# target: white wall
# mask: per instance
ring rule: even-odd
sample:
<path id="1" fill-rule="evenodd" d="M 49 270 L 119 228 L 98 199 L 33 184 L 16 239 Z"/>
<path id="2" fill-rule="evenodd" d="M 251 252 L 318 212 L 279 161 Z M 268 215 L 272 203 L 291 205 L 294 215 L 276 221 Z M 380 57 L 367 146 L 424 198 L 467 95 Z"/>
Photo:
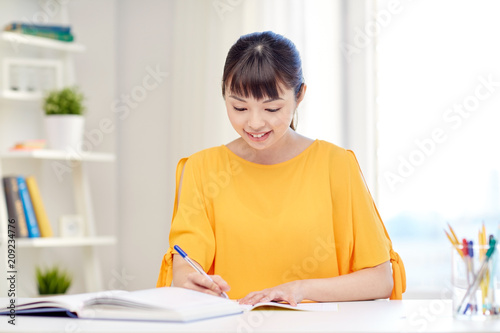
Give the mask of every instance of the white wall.
<path id="1" fill-rule="evenodd" d="M 116 0 L 71 0 L 68 5 L 69 19 L 75 32 L 75 38 L 87 48 L 85 52 L 79 54 L 75 57 L 76 77 L 78 83 L 87 96 L 86 133 L 85 140 L 92 144 L 94 151 L 117 153 L 116 134 L 118 127 L 111 105 L 117 94 L 116 81 L 117 70 L 116 65 Z M 117 170 L 119 169 L 119 160 L 113 163 L 104 162 L 87 164 L 88 170 L 98 235 L 115 235 L 119 229 L 118 216 Z M 104 288 L 120 288 L 124 287 L 117 277 L 121 274 L 117 262 L 120 253 L 117 248 L 113 246 L 97 247 L 101 263 Z M 115 130 L 111 133 L 105 133 L 100 130 L 100 122 L 104 119 L 108 119 L 114 122 Z"/>
<path id="2" fill-rule="evenodd" d="M 117 186 L 119 203 L 118 228 L 120 243 L 118 248 L 120 253 L 118 267 L 126 277 L 125 282 L 128 289 L 150 288 L 155 286 L 158 275 L 162 257 L 167 248 L 172 200 L 172 181 L 175 162 L 169 149 L 185 138 L 172 138 L 176 142 L 171 142 L 170 132 L 173 126 L 169 120 L 173 112 L 169 107 L 172 87 L 176 84 L 171 75 L 173 51 L 172 46 L 173 12 L 174 8 L 173 1 L 120 1 L 117 7 L 117 22 L 116 29 L 117 49 L 116 98 L 121 101 L 130 98 L 129 106 L 123 102 L 118 103 L 117 123 L 119 130 L 117 134 L 118 170 L 118 182 Z M 158 76 L 155 80 L 150 72 L 156 72 Z"/>

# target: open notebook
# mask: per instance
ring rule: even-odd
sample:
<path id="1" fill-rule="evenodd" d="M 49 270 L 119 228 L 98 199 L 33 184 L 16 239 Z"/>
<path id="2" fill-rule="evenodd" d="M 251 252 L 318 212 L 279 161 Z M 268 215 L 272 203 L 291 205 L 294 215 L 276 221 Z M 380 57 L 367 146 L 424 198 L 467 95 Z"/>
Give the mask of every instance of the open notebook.
<path id="1" fill-rule="evenodd" d="M 279 303 L 263 303 L 253 306 L 246 306 L 240 305 L 235 301 L 182 288 L 170 287 L 164 287 L 130 292 L 126 291 L 111 291 L 82 294 L 56 296 L 41 298 L 18 298 L 15 307 L 15 314 L 50 315 L 69 316 L 78 318 L 95 319 L 140 320 L 163 321 L 175 321 L 184 322 L 242 313 L 244 310 L 277 308 L 282 309 L 305 310 L 336 311 L 336 304 L 310 303 L 301 304 L 297 307 Z M 0 314 L 5 315 L 11 314 L 11 308 L 5 305 L 10 300 L 3 298 L 0 310 Z"/>

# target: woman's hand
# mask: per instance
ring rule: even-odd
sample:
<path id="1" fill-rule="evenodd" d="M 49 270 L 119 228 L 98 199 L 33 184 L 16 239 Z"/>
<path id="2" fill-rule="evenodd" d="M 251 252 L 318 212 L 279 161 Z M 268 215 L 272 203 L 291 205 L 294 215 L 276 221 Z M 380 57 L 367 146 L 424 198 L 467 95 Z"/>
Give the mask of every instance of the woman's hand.
<path id="1" fill-rule="evenodd" d="M 389 260 L 379 265 L 336 277 L 326 278 L 297 280 L 259 291 L 250 293 L 239 301 L 242 304 L 249 304 L 254 305 L 259 302 L 280 301 L 285 301 L 294 306 L 304 299 L 320 302 L 347 301 L 367 300 L 390 297 L 392 291 L 393 285 L 391 266 Z"/>
<path id="2" fill-rule="evenodd" d="M 187 274 L 185 282 L 179 287 L 181 287 L 198 291 L 217 296 L 221 296 L 222 292 L 226 292 L 230 290 L 230 287 L 227 282 L 222 279 L 219 275 L 209 275 L 213 281 L 211 281 L 207 278 L 201 274 L 197 272 L 192 272 Z"/>
<path id="3" fill-rule="evenodd" d="M 209 275 L 213 282 L 203 275 L 197 272 L 178 255 L 175 253 L 173 260 L 173 285 L 175 286 L 198 291 L 217 296 L 222 296 L 222 292 L 226 292 L 230 290 L 230 287 L 227 282 L 218 275 Z"/>
<path id="4" fill-rule="evenodd" d="M 290 305 L 295 306 L 304 299 L 300 280 L 298 280 L 276 286 L 276 287 L 265 289 L 260 291 L 252 292 L 243 298 L 239 300 L 239 304 L 247 304 L 254 305 L 258 303 L 264 302 L 277 301 L 284 301 L 289 303 Z"/>

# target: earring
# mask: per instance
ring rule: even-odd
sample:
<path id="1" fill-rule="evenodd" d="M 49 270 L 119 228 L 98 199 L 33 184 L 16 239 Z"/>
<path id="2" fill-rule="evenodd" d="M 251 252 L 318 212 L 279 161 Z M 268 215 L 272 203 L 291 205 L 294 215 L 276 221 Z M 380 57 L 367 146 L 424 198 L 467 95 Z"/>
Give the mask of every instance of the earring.
<path id="1" fill-rule="evenodd" d="M 298 122 L 298 114 L 297 109 L 295 109 L 293 115 L 292 119 L 292 123 L 291 124 L 293 129 L 296 130 Z"/>

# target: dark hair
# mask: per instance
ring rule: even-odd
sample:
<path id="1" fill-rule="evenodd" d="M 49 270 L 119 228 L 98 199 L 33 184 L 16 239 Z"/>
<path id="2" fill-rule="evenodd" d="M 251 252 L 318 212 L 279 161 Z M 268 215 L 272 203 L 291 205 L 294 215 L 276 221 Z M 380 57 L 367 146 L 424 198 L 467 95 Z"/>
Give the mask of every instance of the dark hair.
<path id="1" fill-rule="evenodd" d="M 225 63 L 222 81 L 222 94 L 225 98 L 226 86 L 230 91 L 248 98 L 250 96 L 256 99 L 261 99 L 265 97 L 274 98 L 279 98 L 279 83 L 290 89 L 294 89 L 296 99 L 301 92 L 303 81 L 302 69 L 300 56 L 295 46 L 290 40 L 283 36 L 270 31 L 253 33 L 241 36 L 229 50 Z M 295 125 L 293 119 L 290 127 L 295 130 Z"/>

